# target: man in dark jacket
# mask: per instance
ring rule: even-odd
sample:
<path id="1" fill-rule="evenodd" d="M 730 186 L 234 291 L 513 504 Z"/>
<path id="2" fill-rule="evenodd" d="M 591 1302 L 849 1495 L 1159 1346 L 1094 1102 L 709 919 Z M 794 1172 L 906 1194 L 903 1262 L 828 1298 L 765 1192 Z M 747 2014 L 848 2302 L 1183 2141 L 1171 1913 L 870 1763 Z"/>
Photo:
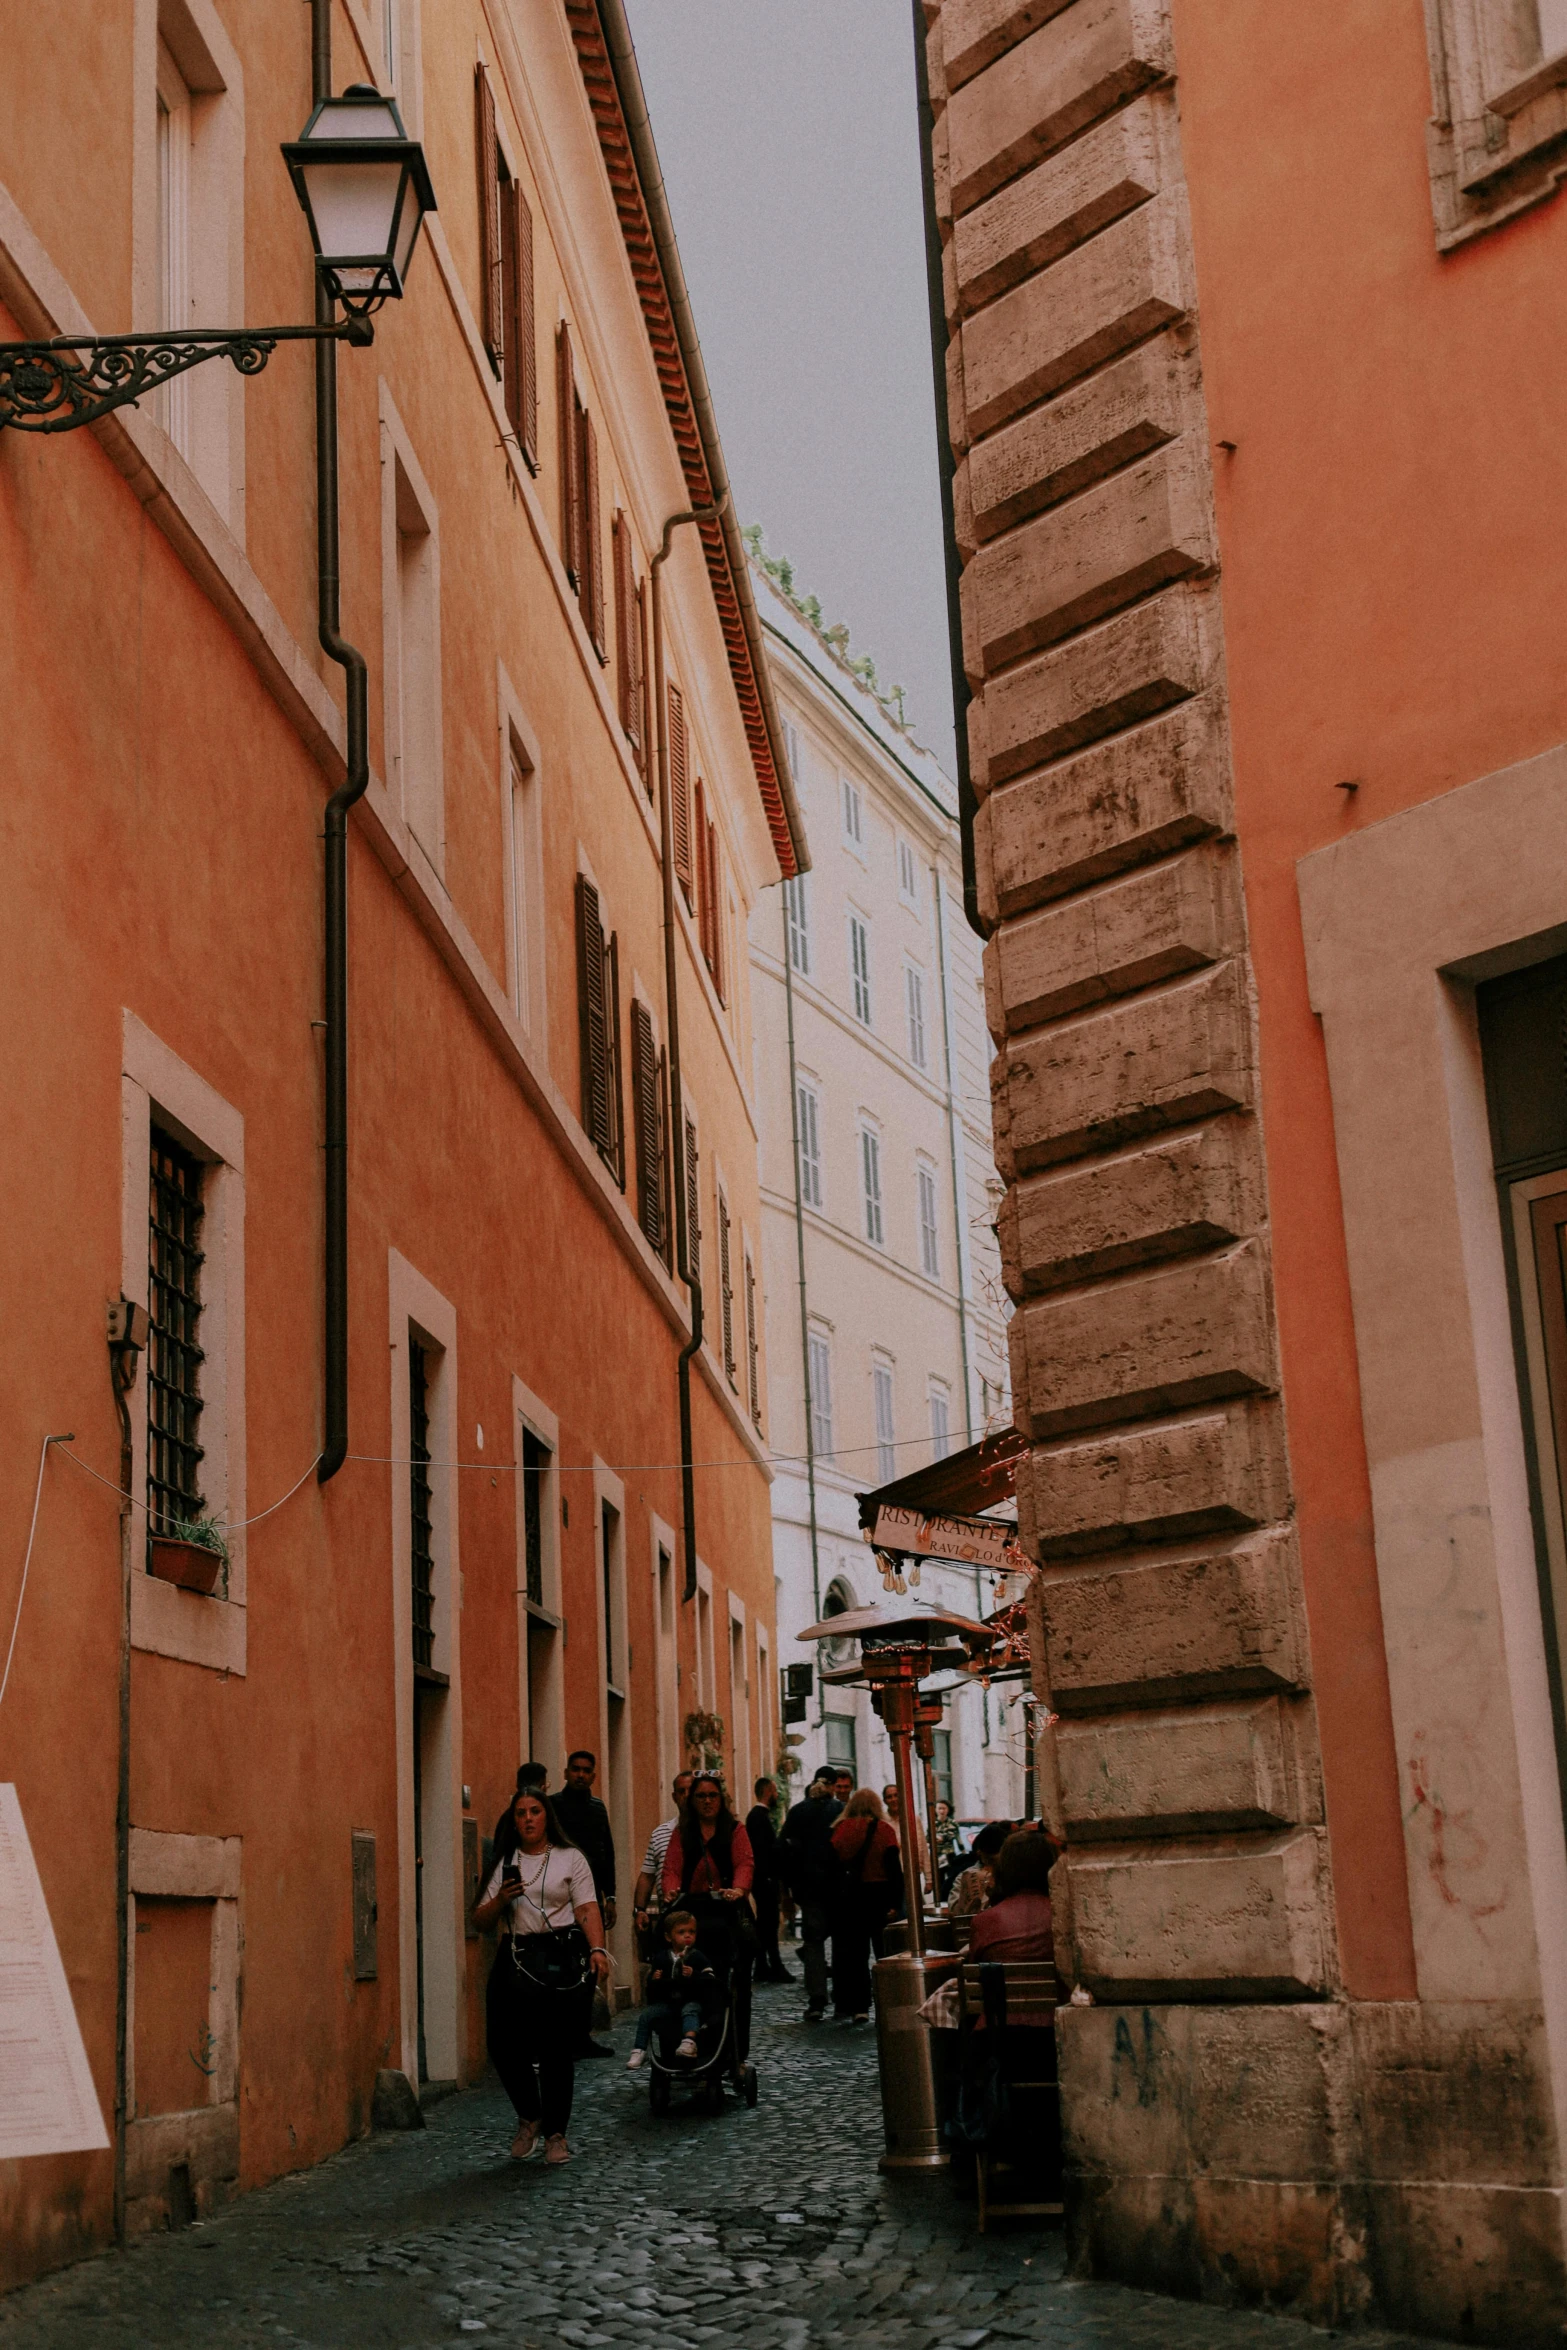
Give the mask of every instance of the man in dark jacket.
<path id="1" fill-rule="evenodd" d="M 779 1949 L 779 1910 L 781 1890 L 777 1832 L 773 1820 L 773 1808 L 777 1800 L 777 1785 L 772 1779 L 764 1777 L 755 1780 L 755 1805 L 744 1822 L 752 1850 L 754 1869 L 752 1892 L 758 1923 L 758 1956 L 755 1972 L 758 1980 L 791 1981 L 795 1978 L 782 1961 Z"/>
<path id="2" fill-rule="evenodd" d="M 567 1758 L 564 1788 L 551 1800 L 559 1823 L 588 1861 L 607 1934 L 616 1920 L 616 1868 L 613 1838 L 606 1806 L 592 1792 L 597 1759 L 589 1750 L 576 1750 Z M 597 2041 L 585 2030 L 577 2055 L 610 2058 L 612 2049 Z"/>
<path id="3" fill-rule="evenodd" d="M 802 1800 L 790 1810 L 780 1835 L 778 1849 L 781 1876 L 799 1905 L 802 1961 L 807 1991 L 806 2023 L 819 2023 L 823 2018 L 830 1982 L 827 1946 L 832 1930 L 832 1915 L 840 1871 L 830 1832 L 842 1809 L 834 1794 L 835 1766 L 821 1766 Z"/>

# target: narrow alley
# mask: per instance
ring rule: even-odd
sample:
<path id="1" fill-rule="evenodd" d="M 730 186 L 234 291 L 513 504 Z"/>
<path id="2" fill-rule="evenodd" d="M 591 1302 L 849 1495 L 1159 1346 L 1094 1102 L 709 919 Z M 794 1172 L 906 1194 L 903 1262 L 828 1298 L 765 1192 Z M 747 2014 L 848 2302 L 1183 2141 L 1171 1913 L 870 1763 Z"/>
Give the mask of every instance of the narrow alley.
<path id="1" fill-rule="evenodd" d="M 483 2336 L 508 2350 L 599 2350 L 638 2341 L 678 2350 L 724 2339 L 757 2350 L 976 2350 L 988 2342 L 1063 2350 L 1298 2350 L 1331 2337 L 1292 2320 L 1212 2309 L 1065 2277 L 1061 2233 L 1011 2221 L 983 2239 L 945 2181 L 883 2180 L 875 2168 L 881 2144 L 874 2043 L 867 2033 L 800 2025 L 797 1992 L 760 1992 L 755 2051 L 763 2092 L 754 2112 L 731 2100 L 726 2116 L 650 2118 L 645 2085 L 629 2081 L 621 2064 L 578 2067 L 573 2164 L 562 2174 L 508 2160 L 511 2112 L 493 2083 L 435 2107 L 424 2133 L 378 2136 L 242 2200 L 218 2219 L 77 2265 L 0 2303 L 3 2350 L 228 2350 L 289 2343 L 304 2350 L 407 2350 Z M 1363 2350 L 1415 2350 L 1411 2336 L 1355 2336 Z"/>

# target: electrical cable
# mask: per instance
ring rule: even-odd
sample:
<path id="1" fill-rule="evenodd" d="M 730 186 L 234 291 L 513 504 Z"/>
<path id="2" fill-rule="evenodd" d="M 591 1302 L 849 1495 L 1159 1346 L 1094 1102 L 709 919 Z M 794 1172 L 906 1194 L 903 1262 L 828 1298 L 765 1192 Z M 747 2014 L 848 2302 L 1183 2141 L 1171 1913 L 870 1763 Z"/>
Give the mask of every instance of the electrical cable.
<path id="1" fill-rule="evenodd" d="M 46 1435 L 41 1444 L 33 1505 L 14 1617 L 3 1670 L 0 1674 L 0 1704 L 4 1700 L 20 1624 L 37 1526 L 45 1470 L 50 1447 L 57 1444 L 68 1444 L 74 1441 L 74 1433 L 61 1435 Z"/>
<path id="2" fill-rule="evenodd" d="M 300 1490 L 314 1472 L 322 1455 L 318 1453 L 291 1487 L 276 1501 L 260 1512 L 245 1520 L 232 1523 L 223 1522 L 225 1533 L 236 1533 L 260 1523 L 278 1510 Z M 64 1456 L 89 1477 L 114 1493 L 118 1501 L 146 1514 L 148 1504 L 132 1495 L 128 1497 L 119 1484 L 103 1476 L 73 1452 Z M 74 1437 L 49 1438 L 48 1442 L 71 1443 Z"/>

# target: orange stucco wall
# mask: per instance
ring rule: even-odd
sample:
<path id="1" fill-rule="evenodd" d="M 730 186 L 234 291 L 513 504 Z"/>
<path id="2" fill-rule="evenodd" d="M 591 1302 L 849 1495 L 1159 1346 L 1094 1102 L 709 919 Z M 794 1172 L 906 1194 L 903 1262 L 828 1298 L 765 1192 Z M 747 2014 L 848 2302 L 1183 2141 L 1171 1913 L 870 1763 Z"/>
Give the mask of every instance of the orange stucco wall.
<path id="1" fill-rule="evenodd" d="M 1567 213 L 1549 203 L 1444 258 L 1435 246 L 1424 133 L 1432 102 L 1421 8 L 1351 0 L 1331 10 L 1280 9 L 1260 0 L 1173 0 L 1217 500 L 1238 819 L 1261 1016 L 1262 1084 L 1280 1324 L 1346 1982 L 1358 1997 L 1411 1996 L 1413 1962 L 1328 1083 L 1319 1026 L 1308 1005 L 1295 864 L 1313 848 L 1560 741 L 1567 726 L 1560 614 L 1567 577 L 1567 473 L 1559 395 Z"/>
<path id="2" fill-rule="evenodd" d="M 376 2067 L 400 2063 L 395 1650 L 410 1636 L 393 1603 L 392 1531 L 408 1472 L 392 1460 L 387 1253 L 403 1255 L 456 1312 L 462 1779 L 484 1833 L 510 1794 L 520 1741 L 513 1378 L 560 1414 L 566 1744 L 601 1744 L 594 1456 L 623 1476 L 633 1782 L 623 1890 L 665 1801 L 657 1742 L 650 1517 L 679 1528 L 678 1297 L 608 1195 L 579 1128 L 573 879 L 586 849 L 630 974 L 662 1005 L 659 870 L 640 790 L 559 574 L 550 338 L 563 307 L 606 369 L 577 379 L 599 414 L 606 574 L 610 514 L 624 504 L 645 550 L 664 514 L 686 502 L 587 109 L 573 84 L 570 39 L 552 12 L 537 68 L 544 151 L 525 150 L 497 59 L 506 134 L 537 198 L 542 464 L 534 507 L 499 444 L 472 327 L 477 271 L 472 80 L 481 9 L 427 11 L 423 125 L 451 269 L 420 250 L 405 305 L 382 319 L 374 352 L 341 354 L 344 627 L 371 660 L 372 763 L 382 772 L 382 465 L 377 384 L 384 379 L 440 508 L 445 889 L 421 900 L 363 810 L 350 831 L 350 1456 L 334 1483 L 303 1488 L 247 1537 L 248 1623 L 243 1675 L 140 1651 L 133 1656 L 131 1822 L 170 1834 L 242 1838 L 241 2184 L 320 2157 L 365 2127 Z M 0 1417 L 12 1470 L 0 1484 L 0 1627 L 8 1634 L 41 1435 L 71 1430 L 79 1459 L 114 1482 L 120 1450 L 102 1323 L 123 1271 L 121 1033 L 127 1009 L 245 1118 L 246 1507 L 265 1510 L 312 1461 L 321 1431 L 321 812 L 333 784 L 270 677 L 93 435 L 0 439 L 0 697 L 4 742 L 6 1120 L 0 1286 L 18 1342 L 0 1352 Z M 0 1721 L 0 1776 L 17 1782 L 106 2118 L 113 2112 L 116 1983 L 114 1876 L 121 1547 L 115 1495 L 52 1456 L 13 1674 Z M 130 20 L 72 0 L 15 30 L 0 108 L 0 179 L 100 331 L 130 326 Z M 314 429 L 309 355 L 285 348 L 245 393 L 248 528 L 244 549 L 200 523 L 267 599 L 304 668 L 339 686 L 315 645 Z M 771 1544 L 763 1447 L 710 1357 L 693 1397 L 699 1538 L 722 1626 L 730 1593 L 747 1611 L 750 1690 L 734 1690 L 722 1632 L 710 1702 L 770 1760 L 771 1698 L 755 1677 L 755 1627 L 772 1636 Z M 275 149 L 309 111 L 308 16 L 225 2 L 218 11 L 246 71 L 246 310 L 251 323 L 311 314 L 304 230 Z M 473 991 L 507 989 L 497 666 L 504 662 L 540 744 L 549 1024 L 540 1066 L 558 1107 L 546 1117 Z M 705 572 L 687 552 L 668 567 L 672 651 L 742 907 L 777 877 Z M 738 1228 L 759 1231 L 744 957 L 720 1007 L 683 926 L 680 965 L 687 1083 L 702 1118 L 705 1223 L 721 1162 Z M 111 2219 L 110 2155 L 0 2163 L 0 2288 L 103 2241 Z M 378 1836 L 379 1980 L 352 1979 L 349 1831 Z M 482 1943 L 468 1942 L 459 2056 L 483 2064 Z M 693 1609 L 679 1609 L 680 1712 L 696 1703 Z M 562 273 L 548 226 L 570 218 L 593 265 Z M 335 82 L 365 70 L 340 9 Z M 85 148 L 57 104 L 63 88 L 93 112 Z M 38 330 L 0 307 L 0 339 Z"/>

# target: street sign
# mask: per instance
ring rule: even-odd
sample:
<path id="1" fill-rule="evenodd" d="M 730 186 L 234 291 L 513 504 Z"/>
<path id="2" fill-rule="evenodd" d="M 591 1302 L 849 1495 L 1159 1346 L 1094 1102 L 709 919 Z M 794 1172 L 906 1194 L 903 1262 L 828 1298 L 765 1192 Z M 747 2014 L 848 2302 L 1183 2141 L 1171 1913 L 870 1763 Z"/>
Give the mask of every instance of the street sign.
<path id="1" fill-rule="evenodd" d="M 1017 1538 L 1016 1524 L 987 1518 L 926 1515 L 911 1509 L 883 1504 L 878 1507 L 870 1538 L 875 1547 L 908 1555 L 944 1559 L 1004 1572 L 1011 1562 L 1007 1554 Z"/>

